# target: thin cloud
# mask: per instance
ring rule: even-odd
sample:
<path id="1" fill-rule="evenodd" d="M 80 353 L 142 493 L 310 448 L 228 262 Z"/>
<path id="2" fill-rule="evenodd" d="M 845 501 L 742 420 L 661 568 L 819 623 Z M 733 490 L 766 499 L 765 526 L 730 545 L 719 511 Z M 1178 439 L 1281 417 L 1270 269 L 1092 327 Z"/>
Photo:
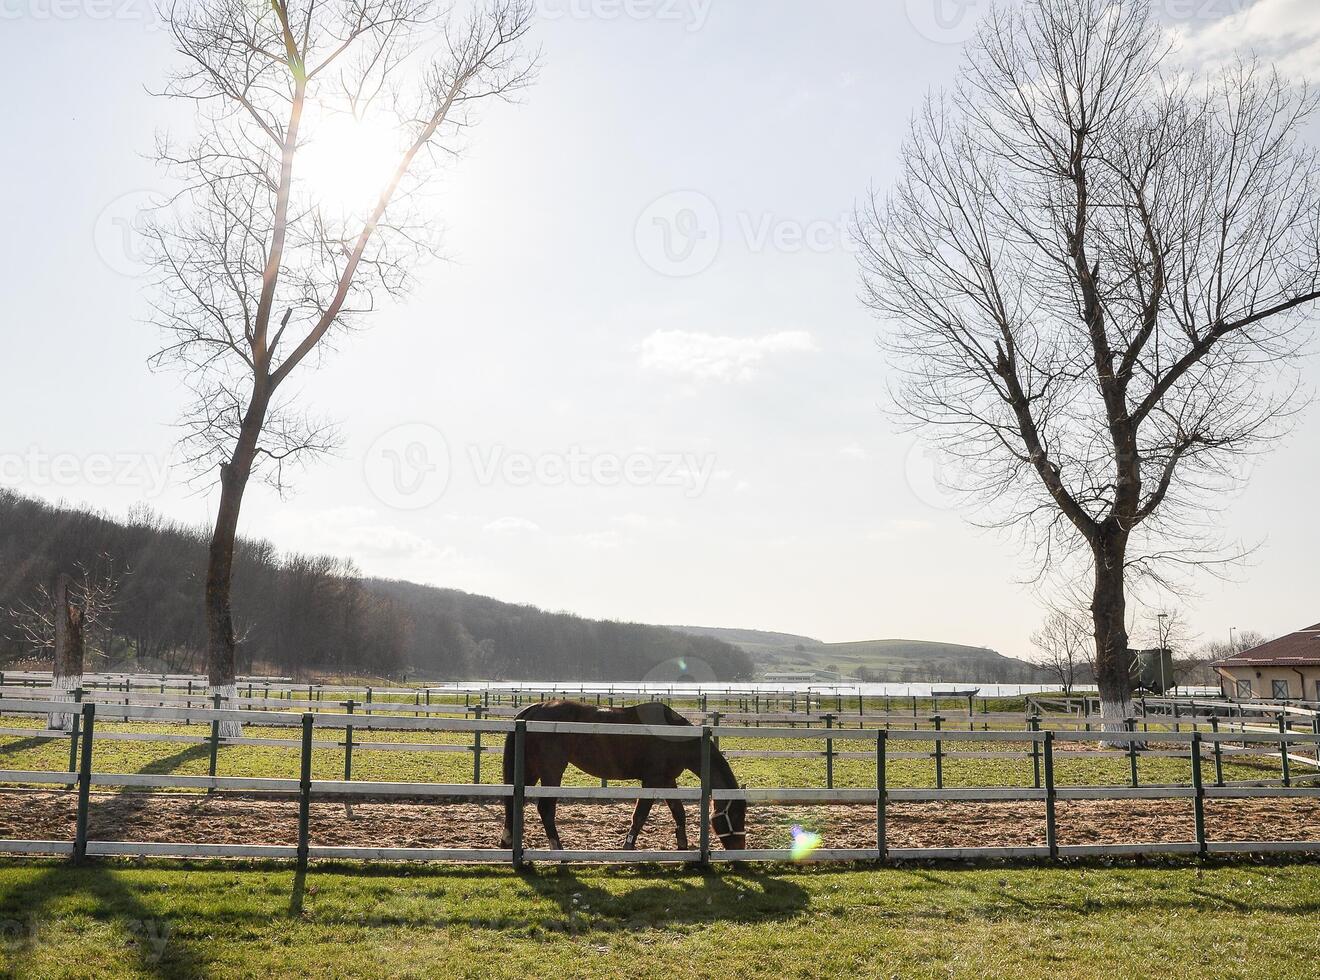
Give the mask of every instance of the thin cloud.
<path id="1" fill-rule="evenodd" d="M 1241 55 L 1254 54 L 1270 62 L 1284 74 L 1298 76 L 1315 76 L 1320 69 L 1320 6 L 1313 0 L 1258 0 L 1245 6 L 1238 0 L 1223 6 L 1240 9 L 1213 20 L 1193 18 L 1174 26 L 1172 33 L 1177 41 L 1179 58 L 1188 65 L 1205 66 L 1228 62 Z"/>
<path id="2" fill-rule="evenodd" d="M 783 331 L 755 337 L 732 337 L 676 330 L 658 330 L 642 341 L 640 361 L 643 368 L 703 381 L 730 382 L 745 382 L 754 378 L 766 359 L 774 356 L 815 352 L 818 348 L 811 334 L 804 331 Z"/>
<path id="3" fill-rule="evenodd" d="M 532 533 L 541 531 L 540 526 L 533 522 L 524 518 L 512 516 L 500 518 L 485 525 L 484 530 L 491 533 L 501 534 L 522 533 Z"/>

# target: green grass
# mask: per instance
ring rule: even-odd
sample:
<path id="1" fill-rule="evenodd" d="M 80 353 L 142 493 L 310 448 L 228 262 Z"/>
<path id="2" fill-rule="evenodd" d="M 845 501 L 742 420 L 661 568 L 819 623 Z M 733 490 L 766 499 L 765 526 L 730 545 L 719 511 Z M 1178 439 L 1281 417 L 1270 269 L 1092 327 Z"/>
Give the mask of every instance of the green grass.
<path id="1" fill-rule="evenodd" d="M 306 880 L 304 909 L 291 912 L 294 872 L 263 865 L 157 865 L 95 864 L 77 869 L 55 862 L 0 863 L 0 972 L 8 976 L 227 976 L 698 977 L 1167 977 L 1263 978 L 1313 976 L 1319 950 L 1320 868 L 1303 863 L 1265 865 L 1164 863 L 1147 866 L 998 867 L 925 869 L 783 868 L 708 873 L 674 870 L 541 868 L 520 876 L 506 869 L 313 866 Z"/>

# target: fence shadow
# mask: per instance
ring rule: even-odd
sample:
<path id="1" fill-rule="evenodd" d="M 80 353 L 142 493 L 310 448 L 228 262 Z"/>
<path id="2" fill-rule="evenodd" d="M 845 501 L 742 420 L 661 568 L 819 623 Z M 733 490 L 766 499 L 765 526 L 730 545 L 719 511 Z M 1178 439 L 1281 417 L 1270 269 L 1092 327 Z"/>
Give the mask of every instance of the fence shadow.
<path id="1" fill-rule="evenodd" d="M 1127 894 L 1113 892 L 1095 894 L 1078 887 L 1071 898 L 1061 899 L 1056 896 L 1025 898 L 1014 893 L 1005 881 L 989 878 L 988 871 L 1046 870 L 1059 867 L 1044 862 L 1014 861 L 991 865 L 970 863 L 964 866 L 943 867 L 938 870 L 909 866 L 900 870 L 932 885 L 952 892 L 987 897 L 1019 907 L 1023 916 L 1034 918 L 1063 910 L 1086 913 L 1108 906 L 1118 909 L 1130 908 Z M 1193 913 L 1215 908 L 1245 913 L 1257 912 L 1312 917 L 1320 913 L 1320 898 L 1303 902 L 1261 900 L 1257 895 L 1248 902 L 1233 894 L 1230 887 L 1219 887 L 1209 879 L 1188 889 L 1172 888 L 1152 892 L 1143 900 L 1142 909 L 1152 914 Z M 1136 858 L 1127 863 L 1156 874 L 1162 869 L 1201 866 L 1207 868 L 1241 866 L 1230 858 L 1212 859 L 1207 863 L 1193 858 L 1171 859 L 1167 861 Z M 1260 869 L 1265 867 L 1310 866 L 1316 861 L 1304 855 L 1254 858 L 1250 867 Z M 1104 862 L 1083 861 L 1070 864 L 1078 873 L 1090 868 L 1102 870 L 1113 866 Z M 844 873 L 846 868 L 830 867 L 821 873 Z"/>
<path id="2" fill-rule="evenodd" d="M 527 868 L 519 877 L 537 894 L 557 904 L 564 919 L 543 923 L 547 928 L 583 932 L 613 931 L 653 927 L 658 921 L 668 925 L 719 922 L 748 923 L 792 919 L 807 911 L 811 900 L 807 891 L 788 877 L 749 868 L 723 871 L 708 870 L 695 874 L 665 870 L 637 869 L 627 872 L 628 888 L 617 893 L 583 879 L 580 868 L 569 866 Z M 648 882 L 638 888 L 638 881 Z"/>

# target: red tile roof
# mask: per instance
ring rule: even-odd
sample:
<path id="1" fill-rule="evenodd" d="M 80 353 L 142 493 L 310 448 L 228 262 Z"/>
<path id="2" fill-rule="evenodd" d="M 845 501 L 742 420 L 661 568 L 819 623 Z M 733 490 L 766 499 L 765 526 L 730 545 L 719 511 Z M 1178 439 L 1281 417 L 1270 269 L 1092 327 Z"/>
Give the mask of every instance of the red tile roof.
<path id="1" fill-rule="evenodd" d="M 1320 665 L 1320 624 L 1280 638 L 1216 662 L 1214 666 L 1278 665 L 1285 666 Z"/>

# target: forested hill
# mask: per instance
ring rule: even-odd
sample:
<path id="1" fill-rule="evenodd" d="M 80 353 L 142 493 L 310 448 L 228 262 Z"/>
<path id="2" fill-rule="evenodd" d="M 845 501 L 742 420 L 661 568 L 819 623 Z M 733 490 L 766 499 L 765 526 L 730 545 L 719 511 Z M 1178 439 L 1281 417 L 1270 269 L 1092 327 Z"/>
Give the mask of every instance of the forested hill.
<path id="1" fill-rule="evenodd" d="M 740 648 L 716 639 L 685 635 L 662 627 L 597 621 L 410 583 L 364 579 L 348 559 L 282 554 L 268 541 L 241 541 L 236 558 L 234 605 L 240 637 L 240 670 L 273 669 L 283 673 L 356 673 L 438 679 L 633 680 L 680 678 L 743 679 L 751 676 L 751 658 Z M 10 612 L 37 602 L 38 589 L 59 571 L 86 568 L 93 579 L 117 582 L 115 606 L 104 625 L 89 632 L 88 647 L 95 655 L 94 669 L 119 665 L 151 670 L 202 671 L 204 632 L 201 601 L 208 539 L 205 530 L 171 522 L 143 509 L 120 521 L 87 511 L 57 507 L 0 490 L 0 665 L 32 655 L 13 628 Z"/>

